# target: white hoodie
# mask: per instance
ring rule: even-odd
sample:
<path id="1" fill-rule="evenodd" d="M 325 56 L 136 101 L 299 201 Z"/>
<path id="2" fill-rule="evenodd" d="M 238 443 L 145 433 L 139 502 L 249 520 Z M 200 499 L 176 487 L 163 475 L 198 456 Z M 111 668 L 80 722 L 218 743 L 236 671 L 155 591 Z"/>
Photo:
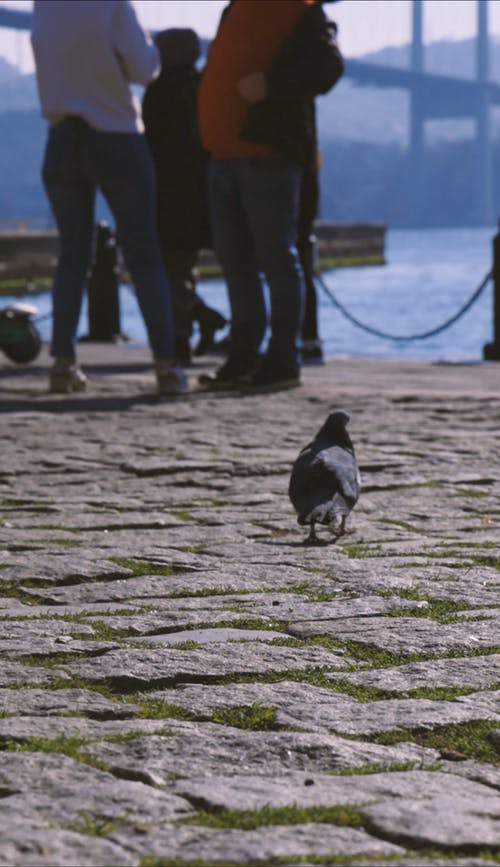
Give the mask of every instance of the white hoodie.
<path id="1" fill-rule="evenodd" d="M 160 60 L 158 50 L 139 24 L 134 7 L 129 0 L 34 0 L 34 23 L 31 37 L 36 67 L 38 89 L 42 114 L 53 125 L 69 115 L 78 115 L 96 130 L 127 133 L 143 131 L 139 102 L 131 93 L 130 83 L 146 85 L 160 72 Z"/>

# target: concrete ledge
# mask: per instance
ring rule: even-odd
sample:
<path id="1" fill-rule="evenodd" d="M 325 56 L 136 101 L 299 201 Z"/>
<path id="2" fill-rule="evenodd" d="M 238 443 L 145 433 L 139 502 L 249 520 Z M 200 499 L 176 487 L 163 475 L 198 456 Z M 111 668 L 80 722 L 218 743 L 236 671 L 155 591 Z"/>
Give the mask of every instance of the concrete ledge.
<path id="1" fill-rule="evenodd" d="M 58 239 L 56 231 L 31 231 L 22 229 L 15 232 L 0 232 L 0 293 L 10 294 L 12 287 L 5 286 L 8 281 L 19 281 L 18 289 L 23 287 L 23 280 L 27 283 L 35 283 L 52 278 L 58 256 Z M 385 260 L 385 241 L 386 225 L 381 223 L 349 224 L 318 221 L 316 225 L 316 232 L 318 240 L 318 255 L 320 259 L 328 260 L 328 267 L 369 264 L 383 264 Z M 201 251 L 198 262 L 202 277 L 220 273 L 220 269 L 212 251 Z"/>

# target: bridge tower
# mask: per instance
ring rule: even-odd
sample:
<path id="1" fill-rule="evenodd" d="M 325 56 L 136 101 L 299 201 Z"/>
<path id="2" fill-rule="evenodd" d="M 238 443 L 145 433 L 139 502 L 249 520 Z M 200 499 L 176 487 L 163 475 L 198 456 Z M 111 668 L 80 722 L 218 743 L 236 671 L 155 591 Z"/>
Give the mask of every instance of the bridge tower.
<path id="1" fill-rule="evenodd" d="M 424 140 L 425 108 L 422 88 L 415 82 L 410 91 L 410 175 L 409 183 L 410 204 L 412 223 L 417 226 L 421 225 L 423 217 L 424 165 Z M 411 70 L 416 78 L 423 73 L 423 0 L 413 0 L 412 9 Z"/>
<path id="2" fill-rule="evenodd" d="M 477 5 L 478 12 L 477 21 L 476 62 L 476 73 L 477 81 L 482 85 L 476 117 L 476 146 L 477 150 L 475 162 L 478 217 L 486 226 L 494 224 L 492 186 L 493 182 L 492 161 L 492 154 L 490 136 L 490 100 L 488 90 L 488 83 L 490 71 L 489 55 L 488 12 L 487 0 L 478 0 Z"/>
<path id="3" fill-rule="evenodd" d="M 480 95 L 475 107 L 474 119 L 476 128 L 474 162 L 474 186 L 476 193 L 475 202 L 471 203 L 471 218 L 473 223 L 488 225 L 494 224 L 493 209 L 492 182 L 493 178 L 490 133 L 490 98 L 488 89 L 489 67 L 488 0 L 477 0 L 477 24 L 475 76 Z M 412 15 L 411 69 L 413 81 L 410 91 L 410 157 L 411 175 L 409 181 L 409 187 L 411 218 L 413 225 L 418 226 L 423 223 L 423 215 L 425 180 L 425 119 L 436 116 L 427 103 L 424 81 L 423 16 L 423 0 L 412 0 Z M 466 112 L 461 112 L 454 116 L 466 116 Z"/>

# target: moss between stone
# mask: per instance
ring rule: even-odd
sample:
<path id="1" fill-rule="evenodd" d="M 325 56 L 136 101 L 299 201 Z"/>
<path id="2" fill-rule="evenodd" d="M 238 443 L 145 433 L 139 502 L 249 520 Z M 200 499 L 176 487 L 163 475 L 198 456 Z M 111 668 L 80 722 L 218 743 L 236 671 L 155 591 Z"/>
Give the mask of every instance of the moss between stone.
<path id="1" fill-rule="evenodd" d="M 59 538 L 53 538 L 49 540 L 51 545 L 57 545 L 63 547 L 69 547 L 73 548 L 78 547 L 82 544 L 82 540 L 69 539 Z"/>
<path id="2" fill-rule="evenodd" d="M 372 547 L 365 543 L 351 543 L 340 546 L 340 552 L 352 559 L 362 559 L 369 556 L 373 550 L 380 551 L 381 547 L 380 543 Z"/>
<path id="3" fill-rule="evenodd" d="M 371 669 L 394 667 L 416 662 L 424 662 L 450 658 L 467 658 L 490 655 L 500 653 L 500 645 L 492 645 L 479 648 L 469 649 L 454 648 L 442 653 L 410 652 L 412 653 L 395 652 L 379 648 L 372 645 L 351 640 L 340 641 L 327 636 L 316 636 L 306 640 L 306 643 L 317 645 L 333 650 L 344 650 L 346 657 L 356 663 L 363 664 L 363 668 L 369 667 Z M 351 670 L 359 670 L 360 665 L 351 666 Z"/>
<path id="4" fill-rule="evenodd" d="M 36 667 L 41 666 L 50 669 L 57 667 L 61 667 L 66 664 L 102 655 L 101 651 L 85 653 L 70 651 L 66 652 L 62 651 L 54 654 L 27 654 L 18 656 L 17 661 L 23 664 Z"/>
<path id="5" fill-rule="evenodd" d="M 365 823 L 358 808 L 347 805 L 303 807 L 292 805 L 284 807 L 274 807 L 267 805 L 258 810 L 240 810 L 224 809 L 211 812 L 202 808 L 195 816 L 181 820 L 179 824 L 194 825 L 203 825 L 211 828 L 224 829 L 253 830 L 266 826 L 306 824 L 311 822 L 332 824 L 336 826 L 345 827 L 362 828 Z M 307 778 L 304 784 L 308 785 Z"/>
<path id="6" fill-rule="evenodd" d="M 173 512 L 174 516 L 180 520 L 187 522 L 194 520 L 192 513 L 188 509 L 183 509 Z"/>
<path id="7" fill-rule="evenodd" d="M 82 738 L 61 736 L 52 739 L 32 736 L 25 739 L 21 742 L 14 739 L 6 739 L 0 743 L 0 751 L 11 752 L 40 752 L 58 754 L 62 754 L 82 763 L 100 769 L 106 769 L 105 763 L 91 756 L 80 753 L 80 746 L 91 742 L 91 740 Z"/>
<path id="8" fill-rule="evenodd" d="M 387 700 L 422 699 L 441 701 L 452 701 L 458 697 L 478 692 L 477 687 L 422 687 L 411 690 L 392 691 L 353 683 L 346 678 L 340 678 L 333 680 L 327 679 L 328 687 L 332 691 L 348 695 L 362 703 Z M 499 684 L 493 683 L 482 691 L 493 691 L 499 688 Z"/>
<path id="9" fill-rule="evenodd" d="M 160 699 L 155 699 L 140 695 L 133 698 L 140 708 L 140 717 L 151 720 L 166 719 L 193 720 L 197 717 L 187 709 L 178 704 L 165 702 Z"/>
<path id="10" fill-rule="evenodd" d="M 393 617 L 409 617 L 433 619 L 440 623 L 445 624 L 460 622 L 463 618 L 458 615 L 471 608 L 465 603 L 448 600 L 428 600 L 425 606 L 414 607 L 410 607 L 402 611 L 401 608 L 391 609 L 384 612 L 382 616 Z"/>
<path id="11" fill-rule="evenodd" d="M 264 706 L 254 702 L 252 705 L 237 705 L 218 709 L 213 712 L 211 718 L 213 722 L 238 728 L 240 729 L 253 731 L 258 730 L 279 730 L 283 727 L 276 724 L 276 709 L 271 706 Z"/>
<path id="12" fill-rule="evenodd" d="M 450 496 L 455 497 L 478 498 L 490 496 L 490 492 L 481 490 L 476 490 L 468 488 L 456 488 Z"/>
<path id="13" fill-rule="evenodd" d="M 338 769 L 330 769 L 325 771 L 326 774 L 333 776 L 352 776 L 369 775 L 381 773 L 385 773 L 409 771 L 413 770 L 416 766 L 415 762 L 410 761 L 406 762 L 394 762 L 385 764 L 381 763 L 367 764 Z M 443 768 L 441 764 L 437 765 L 425 765 L 425 771 L 433 770 L 437 771 Z"/>
<path id="14" fill-rule="evenodd" d="M 0 501 L 0 508 L 15 509 L 21 509 L 24 511 L 33 511 L 38 512 L 46 510 L 52 512 L 54 511 L 55 500 L 51 499 L 43 500 L 33 500 L 25 498 L 5 498 Z"/>
<path id="15" fill-rule="evenodd" d="M 366 739 L 378 744 L 387 745 L 403 742 L 413 742 L 425 747 L 437 749 L 446 757 L 446 753 L 450 753 L 455 757 L 467 758 L 492 764 L 496 766 L 500 765 L 500 757 L 496 749 L 488 739 L 488 735 L 499 727 L 498 722 L 487 720 L 478 720 L 462 723 L 453 723 L 435 727 L 431 729 L 414 729 L 386 732 Z"/>
<path id="16" fill-rule="evenodd" d="M 156 575 L 171 576 L 186 571 L 182 566 L 167 564 L 160 564 L 142 560 L 118 556 L 110 557 L 110 561 L 130 571 L 134 577 L 139 577 L 147 575 Z"/>
<path id="17" fill-rule="evenodd" d="M 360 863 L 376 865 L 381 862 L 385 865 L 397 861 L 400 856 L 364 854 L 362 851 L 351 855 L 344 855 L 340 854 L 321 856 L 311 854 L 291 857 L 283 856 L 276 856 L 265 861 L 258 859 L 245 860 L 245 867 L 282 867 L 299 867 L 304 864 L 308 867 L 357 867 Z M 142 859 L 139 863 L 140 867 L 236 867 L 235 861 L 218 860 L 218 859 L 208 861 L 201 859 L 188 860 L 176 858 L 157 858 L 153 856 Z"/>
<path id="18" fill-rule="evenodd" d="M 31 588 L 36 589 L 45 586 L 39 581 L 27 579 L 22 581 L 22 590 L 17 582 L 9 581 L 0 581 L 0 597 L 9 598 L 13 598 L 26 605 L 43 604 L 47 601 L 36 592 L 30 593 Z M 52 586 L 51 582 L 46 582 L 46 586 Z"/>
<path id="19" fill-rule="evenodd" d="M 176 733 L 171 729 L 166 727 L 157 729 L 153 731 L 144 731 L 139 728 L 122 734 L 103 736 L 100 740 L 111 743 L 121 743 L 141 738 L 157 736 L 158 737 L 173 737 Z"/>
<path id="20" fill-rule="evenodd" d="M 112 819 L 108 819 L 91 816 L 86 810 L 80 810 L 78 813 L 80 820 L 67 825 L 67 829 L 76 833 L 82 834 L 95 837 L 106 837 L 115 831 L 126 827 L 130 824 L 129 819 L 130 813 L 127 812 Z"/>

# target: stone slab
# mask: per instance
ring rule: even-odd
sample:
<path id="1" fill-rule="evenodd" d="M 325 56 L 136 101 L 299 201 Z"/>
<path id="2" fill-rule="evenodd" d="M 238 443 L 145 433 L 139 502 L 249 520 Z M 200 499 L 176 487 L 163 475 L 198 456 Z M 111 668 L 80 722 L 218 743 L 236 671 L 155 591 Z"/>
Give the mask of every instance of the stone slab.
<path id="1" fill-rule="evenodd" d="M 202 714 L 222 707 L 247 706 L 259 703 L 276 709 L 276 724 L 311 731 L 327 731 L 333 733 L 361 736 L 370 736 L 389 731 L 399 731 L 417 728 L 432 728 L 453 723 L 462 723 L 484 719 L 491 720 L 500 719 L 500 705 L 497 694 L 476 693 L 450 701 L 422 699 L 399 699 L 362 702 L 342 693 L 304 683 L 298 683 L 283 679 L 277 683 L 267 684 L 262 683 L 221 685 L 184 685 L 182 689 L 157 691 L 153 694 L 168 702 L 174 701 L 194 714 Z"/>
<path id="2" fill-rule="evenodd" d="M 333 636 L 338 640 L 353 640 L 376 647 L 402 653 L 440 653 L 456 649 L 470 649 L 474 650 L 495 645 L 500 633 L 500 618 L 451 624 L 441 624 L 430 618 L 410 618 L 402 617 L 371 617 L 355 623 L 344 620 L 302 622 L 289 624 L 286 631 L 291 635 L 303 639 L 321 635 Z"/>
<path id="3" fill-rule="evenodd" d="M 146 848 L 154 856 L 176 858 L 183 861 L 240 864 L 256 863 L 269 864 L 279 858 L 297 858 L 339 856 L 363 856 L 368 858 L 388 856 L 394 859 L 405 852 L 402 848 L 390 842 L 373 837 L 359 829 L 338 827 L 320 823 L 302 825 L 262 827 L 252 831 L 241 831 L 230 829 L 215 831 L 198 826 L 189 829 L 171 828 L 150 829 L 141 843 L 120 831 L 114 837 L 124 848 L 129 847 L 138 854 Z"/>
<path id="4" fill-rule="evenodd" d="M 405 799 L 390 803 L 376 804 L 362 809 L 362 813 L 369 819 L 372 832 L 387 839 L 396 840 L 411 846 L 431 847 L 435 846 L 451 849 L 460 849 L 479 852 L 483 849 L 499 850 L 500 846 L 500 800 L 497 796 L 496 808 L 490 795 L 483 797 L 479 794 L 472 800 L 457 793 L 451 794 L 444 794 L 424 800 L 411 799 L 408 803 Z"/>
<path id="5" fill-rule="evenodd" d="M 178 632 L 156 633 L 147 637 L 135 638 L 128 641 L 135 644 L 147 641 L 160 644 L 175 645 L 189 641 L 199 644 L 208 644 L 212 643 L 261 641 L 270 642 L 276 639 L 282 639 L 282 633 L 270 630 L 266 631 L 255 629 L 233 628 L 216 628 L 197 628 Z"/>
<path id="6" fill-rule="evenodd" d="M 136 716 L 137 710 L 136 706 L 118 701 L 113 701 L 95 692 L 84 689 L 66 689 L 52 690 L 31 688 L 33 689 L 0 689 L 0 708 L 9 707 L 9 714 L 16 715 L 32 716 L 83 715 L 97 719 L 125 719 Z"/>
<path id="7" fill-rule="evenodd" d="M 99 658 L 99 666 L 92 659 L 73 662 L 65 666 L 66 671 L 91 683 L 114 683 L 129 688 L 140 689 L 182 682 L 203 680 L 208 682 L 231 675 L 276 673 L 291 670 L 305 671 L 320 668 L 343 668 L 347 663 L 339 654 L 314 646 L 296 649 L 283 646 L 274 646 L 271 655 L 268 645 L 250 641 L 240 645 L 233 643 L 213 648 L 209 645 L 202 648 L 183 650 L 173 648 L 144 650 L 131 647 L 126 650 L 112 650 Z"/>
<path id="8" fill-rule="evenodd" d="M 440 758 L 437 751 L 420 747 L 416 744 L 404 743 L 388 747 L 364 742 L 351 741 L 331 735 L 305 732 L 251 731 L 201 720 L 197 722 L 183 722 L 166 719 L 163 724 L 170 735 L 159 737 L 152 730 L 147 737 L 138 734 L 122 743 L 116 743 L 103 739 L 82 745 L 81 752 L 91 756 L 121 777 L 138 778 L 164 786 L 170 779 L 212 778 L 224 773 L 230 778 L 234 773 L 237 760 L 238 773 L 251 775 L 260 774 L 264 780 L 302 770 L 312 773 L 338 772 L 365 766 L 386 767 L 400 763 L 412 763 L 417 767 L 434 764 Z M 136 728 L 140 731 L 145 721 L 137 721 Z M 211 719 L 208 712 L 204 720 Z"/>
<path id="9" fill-rule="evenodd" d="M 172 786 L 175 792 L 197 806 L 212 810 L 217 809 L 258 810 L 265 806 L 280 807 L 295 805 L 303 807 L 343 805 L 349 804 L 365 808 L 369 803 L 386 805 L 391 804 L 429 804 L 436 798 L 458 798 L 461 804 L 467 798 L 471 806 L 477 798 L 481 803 L 481 815 L 489 808 L 492 818 L 498 814 L 498 793 L 487 786 L 438 772 L 417 770 L 410 772 L 377 773 L 360 776 L 335 777 L 324 774 L 292 774 L 272 779 L 238 774 L 231 777 L 213 777 L 209 780 L 197 779 L 181 780 Z M 452 816 L 448 824 L 454 828 Z"/>
<path id="10" fill-rule="evenodd" d="M 500 682 L 500 654 L 493 654 L 485 656 L 450 658 L 385 668 L 381 670 L 350 672 L 345 675 L 350 682 L 393 692 L 399 692 L 432 687 L 471 687 L 484 688 Z M 327 675 L 328 679 L 336 680 L 337 675 Z"/>

